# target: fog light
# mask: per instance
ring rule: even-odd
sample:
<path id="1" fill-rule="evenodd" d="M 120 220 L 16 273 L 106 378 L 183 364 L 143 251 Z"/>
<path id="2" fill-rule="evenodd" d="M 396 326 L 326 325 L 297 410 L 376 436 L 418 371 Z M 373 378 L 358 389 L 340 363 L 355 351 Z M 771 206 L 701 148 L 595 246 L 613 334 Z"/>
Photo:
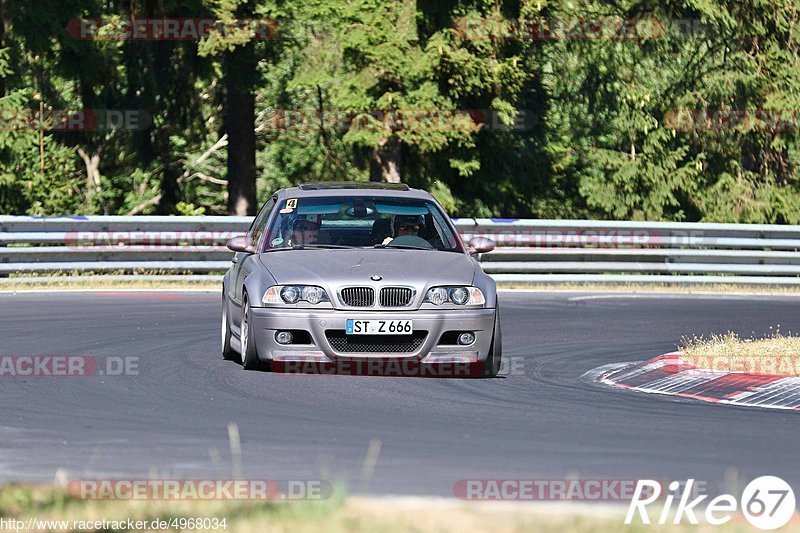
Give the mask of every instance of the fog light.
<path id="1" fill-rule="evenodd" d="M 291 332 L 287 331 L 280 331 L 276 333 L 276 340 L 279 344 L 286 345 L 291 344 L 293 340 L 293 336 Z"/>
<path id="2" fill-rule="evenodd" d="M 458 345 L 471 345 L 475 341 L 475 337 L 474 333 L 469 332 L 465 332 L 460 334 L 458 338 Z"/>

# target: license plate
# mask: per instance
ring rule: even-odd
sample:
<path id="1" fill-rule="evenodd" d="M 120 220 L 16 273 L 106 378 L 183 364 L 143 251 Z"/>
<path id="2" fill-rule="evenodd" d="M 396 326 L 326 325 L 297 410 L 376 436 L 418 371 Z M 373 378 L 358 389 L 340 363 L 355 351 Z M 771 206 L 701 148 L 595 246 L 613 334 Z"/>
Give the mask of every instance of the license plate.
<path id="1" fill-rule="evenodd" d="M 348 319 L 346 322 L 346 334 L 351 335 L 407 335 L 413 333 L 413 320 L 364 320 Z"/>

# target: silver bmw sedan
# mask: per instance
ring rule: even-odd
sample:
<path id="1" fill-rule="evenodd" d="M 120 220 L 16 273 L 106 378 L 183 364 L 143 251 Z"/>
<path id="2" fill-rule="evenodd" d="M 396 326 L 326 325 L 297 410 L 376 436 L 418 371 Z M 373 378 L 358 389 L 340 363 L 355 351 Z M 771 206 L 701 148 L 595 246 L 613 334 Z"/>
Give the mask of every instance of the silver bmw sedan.
<path id="1" fill-rule="evenodd" d="M 303 185 L 277 191 L 260 210 L 246 235 L 231 239 L 227 245 L 235 254 L 223 282 L 222 323 L 222 355 L 227 359 L 239 359 L 246 370 L 289 368 L 333 369 L 356 368 L 379 371 L 392 368 L 400 374 L 425 370 L 429 376 L 496 376 L 501 368 L 502 343 L 495 281 L 484 273 L 474 255 L 491 251 L 495 245 L 490 239 L 476 238 L 465 245 L 445 211 L 429 193 L 400 184 L 342 183 L 329 182 Z"/>

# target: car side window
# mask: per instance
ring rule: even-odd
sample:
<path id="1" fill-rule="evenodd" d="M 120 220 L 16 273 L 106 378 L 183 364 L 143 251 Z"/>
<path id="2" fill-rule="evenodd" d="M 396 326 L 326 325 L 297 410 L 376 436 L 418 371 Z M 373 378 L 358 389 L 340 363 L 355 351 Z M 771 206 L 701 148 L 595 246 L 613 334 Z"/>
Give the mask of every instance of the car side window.
<path id="1" fill-rule="evenodd" d="M 256 246 L 264 230 L 270 214 L 275 205 L 275 198 L 273 197 L 268 200 L 256 217 L 252 225 L 249 233 L 250 235 L 250 243 L 254 246 Z"/>

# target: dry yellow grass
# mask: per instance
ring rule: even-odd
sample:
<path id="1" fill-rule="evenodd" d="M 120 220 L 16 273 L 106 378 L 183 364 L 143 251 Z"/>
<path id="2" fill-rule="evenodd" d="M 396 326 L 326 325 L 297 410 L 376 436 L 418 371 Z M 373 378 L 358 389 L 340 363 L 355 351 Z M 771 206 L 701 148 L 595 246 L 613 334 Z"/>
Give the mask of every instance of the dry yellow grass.
<path id="1" fill-rule="evenodd" d="M 103 275 L 68 273 L 56 274 L 47 273 L 39 275 L 24 274 L 14 275 L 10 278 L 0 278 L 0 290 L 5 291 L 87 289 L 175 289 L 216 290 L 220 288 L 221 281 L 168 279 L 170 278 L 143 279 L 133 275 L 126 276 L 130 279 L 108 279 Z M 502 290 L 524 290 L 578 292 L 617 292 L 646 294 L 651 293 L 695 294 L 729 294 L 800 295 L 800 287 L 729 284 L 715 284 L 688 286 L 679 284 L 605 283 L 522 283 L 500 282 L 497 287 Z M 159 276 L 158 272 L 143 272 L 142 275 Z"/>
<path id="2" fill-rule="evenodd" d="M 800 337 L 781 334 L 779 325 L 774 333 L 765 338 L 741 338 L 733 332 L 707 337 L 683 338 L 680 347 L 686 360 L 699 368 L 709 368 L 713 370 L 792 376 L 800 376 Z"/>
<path id="3" fill-rule="evenodd" d="M 221 289 L 222 275 L 217 279 L 192 279 L 184 278 L 178 275 L 169 275 L 156 272 L 142 272 L 140 276 L 135 275 L 123 276 L 119 273 L 110 273 L 106 275 L 79 275 L 75 273 L 62 273 L 35 275 L 16 275 L 9 278 L 0 278 L 0 291 L 59 290 L 126 289 L 193 290 L 210 290 L 217 291 Z"/>
<path id="4" fill-rule="evenodd" d="M 177 281 L 173 282 L 140 280 L 122 281 L 69 281 L 41 283 L 0 283 L 0 291 L 13 292 L 50 290 L 99 290 L 118 289 L 141 290 L 174 290 L 221 291 L 221 283 L 195 282 L 185 282 Z"/>
<path id="5" fill-rule="evenodd" d="M 498 282 L 498 288 L 502 290 L 572 291 L 589 292 L 605 292 L 650 293 L 654 292 L 682 294 L 733 293 L 776 295 L 795 295 L 800 294 L 800 286 L 782 286 L 776 285 L 713 283 L 688 285 L 679 283 L 573 283 L 562 282 L 542 283 Z"/>

